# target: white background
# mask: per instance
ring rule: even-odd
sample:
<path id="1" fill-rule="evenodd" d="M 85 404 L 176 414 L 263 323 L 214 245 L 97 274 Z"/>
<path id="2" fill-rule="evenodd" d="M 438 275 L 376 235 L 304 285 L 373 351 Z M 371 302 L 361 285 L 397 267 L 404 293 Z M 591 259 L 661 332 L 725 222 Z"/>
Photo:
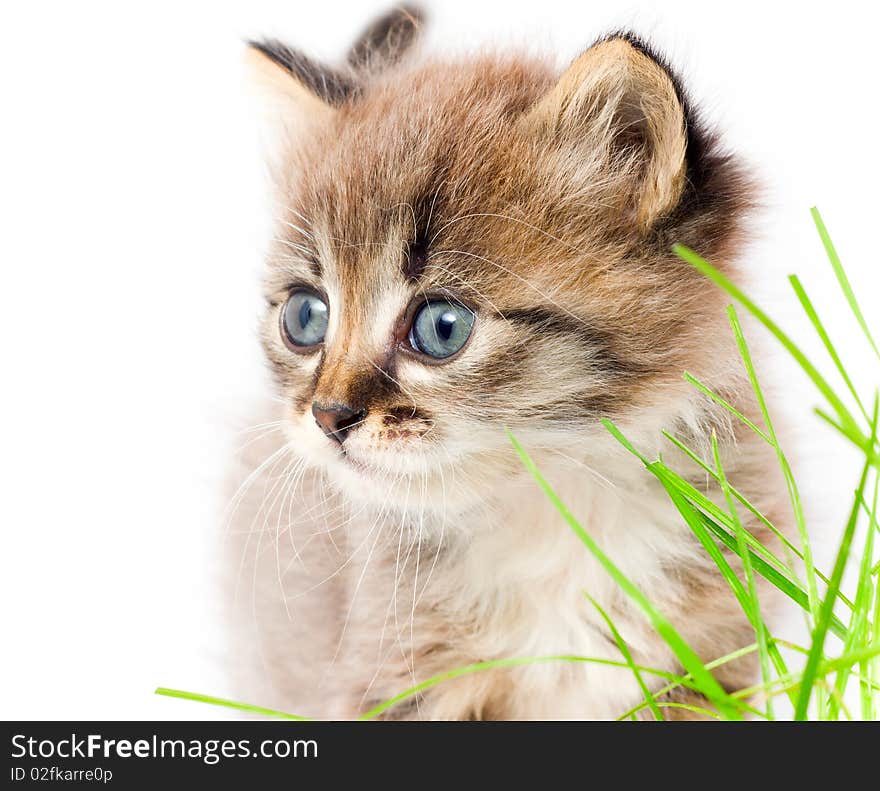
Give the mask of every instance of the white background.
<path id="1" fill-rule="evenodd" d="M 218 481 L 239 418 L 265 381 L 255 337 L 258 267 L 266 238 L 267 196 L 255 112 L 242 80 L 242 38 L 271 34 L 331 60 L 379 7 L 370 2 L 287 2 L 64 3 L 4 4 L 0 17 L 0 332 L 2 343 L 0 410 L 1 718 L 190 718 L 221 716 L 222 711 L 152 696 L 157 684 L 227 695 L 218 625 L 222 618 L 213 581 L 220 509 Z M 816 347 L 795 309 L 784 275 L 799 272 L 853 367 L 872 383 L 870 359 L 833 283 L 807 209 L 818 203 L 876 330 L 880 296 L 877 245 L 878 134 L 876 25 L 862 15 L 869 4 L 746 3 L 482 2 L 434 3 L 428 48 L 461 50 L 491 42 L 555 50 L 562 65 L 601 33 L 626 25 L 652 38 L 680 66 L 696 98 L 770 185 L 764 235 L 747 255 L 771 306 L 809 350 Z M 811 447 L 803 486 L 834 516 L 844 510 L 853 458 L 833 443 Z M 811 431 L 815 426 L 804 399 L 791 398 L 788 409 Z"/>

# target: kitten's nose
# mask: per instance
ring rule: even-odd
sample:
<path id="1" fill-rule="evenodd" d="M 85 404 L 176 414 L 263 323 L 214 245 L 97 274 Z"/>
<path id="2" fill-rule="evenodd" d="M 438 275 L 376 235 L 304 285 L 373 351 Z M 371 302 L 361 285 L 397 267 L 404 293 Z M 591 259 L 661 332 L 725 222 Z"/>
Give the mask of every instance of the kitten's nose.
<path id="1" fill-rule="evenodd" d="M 337 442 L 341 445 L 345 440 L 350 430 L 364 420 L 367 414 L 366 410 L 356 410 L 344 404 L 339 403 L 323 404 L 314 401 L 311 410 L 317 423 L 327 437 Z"/>

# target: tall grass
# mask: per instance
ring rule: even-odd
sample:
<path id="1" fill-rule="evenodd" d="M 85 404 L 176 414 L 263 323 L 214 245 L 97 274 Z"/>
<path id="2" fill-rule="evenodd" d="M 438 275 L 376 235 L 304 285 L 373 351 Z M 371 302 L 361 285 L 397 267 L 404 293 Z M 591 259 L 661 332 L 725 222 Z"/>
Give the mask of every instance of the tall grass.
<path id="1" fill-rule="evenodd" d="M 810 379 L 824 404 L 814 410 L 818 418 L 865 456 L 830 574 L 816 568 L 810 534 L 795 477 L 778 439 L 734 304 L 728 308 L 729 323 L 762 416 L 763 427 L 755 424 L 690 374 L 687 381 L 726 410 L 774 451 L 785 481 L 798 540 L 790 540 L 726 478 L 714 437 L 711 458 L 703 458 L 670 432 L 665 437 L 716 481 L 723 495 L 723 508 L 660 459 L 648 459 L 608 420 L 604 426 L 628 452 L 654 476 L 728 584 L 754 630 L 755 643 L 705 663 L 643 592 L 627 578 L 567 508 L 515 437 L 509 437 L 526 468 L 570 528 L 673 651 L 683 670 L 680 674 L 637 665 L 610 616 L 593 601 L 620 650 L 622 661 L 569 655 L 513 658 L 478 663 L 454 669 L 426 680 L 361 715 L 360 719 L 373 719 L 400 702 L 444 681 L 489 669 L 537 663 L 571 662 L 620 667 L 632 672 L 645 699 L 620 715 L 620 719 L 634 718 L 643 711 L 662 721 L 665 709 L 676 706 L 717 720 L 776 719 L 775 699 L 785 695 L 795 720 L 879 719 L 880 707 L 880 568 L 875 531 L 880 531 L 878 497 L 880 458 L 878 393 L 860 394 L 828 332 L 797 276 L 789 277 L 794 293 L 836 369 L 840 382 L 834 387 L 796 344 L 757 304 L 715 267 L 688 248 L 676 246 L 676 254 L 716 284 L 767 329 Z M 779 638 L 763 618 L 756 580 L 759 575 L 804 611 L 810 638 L 802 645 Z M 818 211 L 812 210 L 813 218 L 844 298 L 879 361 L 880 355 L 858 301 Z M 754 686 L 730 693 L 724 690 L 712 671 L 749 653 L 757 653 L 762 677 Z M 159 688 L 157 694 L 188 699 L 268 716 L 302 719 L 294 715 L 173 689 Z M 739 513 L 747 512 L 779 539 L 785 557 L 780 557 L 745 528 Z M 702 694 L 712 708 L 672 702 L 662 697 L 680 686 Z M 851 563 L 858 567 L 852 598 L 842 591 L 843 575 Z M 858 710 L 847 705 L 849 684 L 858 684 Z M 781 650 L 800 657 L 797 670 L 790 670 Z M 743 574 L 738 575 L 727 558 L 737 557 Z M 863 544 L 853 547 L 861 525 L 864 529 Z"/>

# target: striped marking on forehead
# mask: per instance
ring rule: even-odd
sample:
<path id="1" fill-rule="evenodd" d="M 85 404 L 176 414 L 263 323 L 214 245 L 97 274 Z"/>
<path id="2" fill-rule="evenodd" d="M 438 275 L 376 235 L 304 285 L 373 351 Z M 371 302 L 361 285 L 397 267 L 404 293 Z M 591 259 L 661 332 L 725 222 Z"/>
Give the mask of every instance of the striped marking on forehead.
<path id="1" fill-rule="evenodd" d="M 408 205 L 411 215 L 411 224 L 410 233 L 406 240 L 406 250 L 402 268 L 403 274 L 408 280 L 418 280 L 424 271 L 427 264 L 432 238 L 442 204 L 441 186 L 438 186 L 429 191 L 424 191 L 418 198 Z"/>
<path id="2" fill-rule="evenodd" d="M 343 346 L 378 360 L 389 352 L 401 316 L 405 311 L 415 292 L 412 285 L 405 280 L 401 272 L 402 245 L 399 232 L 391 231 L 383 243 L 359 244 L 338 243 L 324 268 L 324 282 L 330 305 L 331 317 L 328 338 L 331 346 Z"/>

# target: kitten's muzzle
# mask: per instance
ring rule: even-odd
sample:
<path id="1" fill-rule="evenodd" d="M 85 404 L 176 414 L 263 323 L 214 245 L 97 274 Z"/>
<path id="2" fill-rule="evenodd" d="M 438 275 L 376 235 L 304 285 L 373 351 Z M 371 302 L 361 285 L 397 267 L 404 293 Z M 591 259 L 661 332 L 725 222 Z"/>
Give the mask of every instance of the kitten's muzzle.
<path id="1" fill-rule="evenodd" d="M 311 410 L 317 424 L 328 438 L 342 445 L 351 429 L 362 423 L 367 418 L 367 410 L 356 410 L 342 403 L 321 404 L 317 402 L 313 402 Z"/>

